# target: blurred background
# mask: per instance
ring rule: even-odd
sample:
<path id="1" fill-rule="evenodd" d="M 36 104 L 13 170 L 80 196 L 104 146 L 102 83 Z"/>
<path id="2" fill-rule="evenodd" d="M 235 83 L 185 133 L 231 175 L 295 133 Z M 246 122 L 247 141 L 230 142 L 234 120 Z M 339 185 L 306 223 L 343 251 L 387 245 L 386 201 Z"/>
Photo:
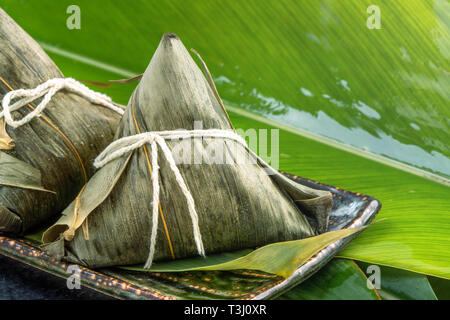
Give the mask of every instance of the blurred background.
<path id="1" fill-rule="evenodd" d="M 449 144 L 450 112 L 450 82 L 449 67 L 450 57 L 449 24 L 450 3 L 445 0 L 423 1 L 375 1 L 380 11 L 380 29 L 369 29 L 366 22 L 372 14 L 367 12 L 374 0 L 348 1 L 327 0 L 313 1 L 172 1 L 35 1 L 1 0 L 2 7 L 37 40 L 44 42 L 51 53 L 59 48 L 121 68 L 124 74 L 139 74 L 144 71 L 164 32 L 175 32 L 188 48 L 194 47 L 207 62 L 225 103 L 310 132 L 378 155 L 382 155 L 446 177 L 450 176 L 450 148 Z M 70 15 L 65 10 L 72 4 L 78 5 L 81 13 L 80 29 L 68 29 L 65 24 Z M 86 76 L 98 81 L 94 72 Z M 125 105 L 128 100 L 118 97 Z"/>

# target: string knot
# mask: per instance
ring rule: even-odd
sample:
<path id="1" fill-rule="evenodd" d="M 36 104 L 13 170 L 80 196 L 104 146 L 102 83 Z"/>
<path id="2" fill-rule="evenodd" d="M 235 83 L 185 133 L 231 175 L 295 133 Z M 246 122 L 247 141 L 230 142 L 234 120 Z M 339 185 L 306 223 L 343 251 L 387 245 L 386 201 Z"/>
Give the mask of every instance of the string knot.
<path id="1" fill-rule="evenodd" d="M 232 140 L 238 142 L 246 147 L 246 141 L 234 132 L 230 130 L 209 129 L 207 130 L 185 130 L 163 131 L 147 132 L 121 138 L 112 143 L 95 159 L 94 164 L 95 168 L 100 168 L 104 166 L 108 163 L 129 153 L 147 144 L 151 145 L 151 166 L 152 168 L 151 177 L 153 189 L 152 210 L 152 226 L 149 255 L 143 268 L 150 268 L 154 257 L 158 222 L 158 209 L 160 188 L 159 179 L 158 150 L 161 150 L 168 163 L 171 170 L 174 174 L 177 183 L 185 197 L 193 227 L 194 238 L 199 255 L 204 256 L 205 252 L 198 221 L 198 215 L 195 208 L 194 200 L 177 166 L 173 155 L 166 142 L 166 140 L 201 138 L 220 138 Z"/>
<path id="2" fill-rule="evenodd" d="M 72 78 L 54 78 L 47 81 L 33 89 L 21 89 L 10 91 L 3 97 L 2 104 L 3 109 L 0 113 L 0 118 L 4 117 L 6 123 L 13 128 L 17 128 L 29 122 L 33 119 L 40 116 L 54 95 L 59 91 L 64 89 L 77 94 L 86 98 L 93 103 L 106 107 L 122 115 L 124 114 L 124 110 L 112 102 L 111 98 L 104 94 L 91 90 L 86 86 Z M 11 113 L 17 110 L 43 96 L 42 100 L 35 109 L 18 121 L 13 119 Z"/>

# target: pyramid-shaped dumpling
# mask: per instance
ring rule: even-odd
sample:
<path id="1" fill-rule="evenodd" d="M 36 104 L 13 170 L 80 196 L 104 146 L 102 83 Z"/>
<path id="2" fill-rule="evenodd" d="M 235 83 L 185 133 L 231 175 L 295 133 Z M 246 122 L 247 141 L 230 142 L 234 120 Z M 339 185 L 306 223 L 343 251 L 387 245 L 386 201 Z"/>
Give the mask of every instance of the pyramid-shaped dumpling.
<path id="1" fill-rule="evenodd" d="M 28 123 L 15 128 L 6 124 L 4 117 L 0 118 L 0 232 L 15 233 L 23 233 L 62 211 L 74 199 L 93 172 L 92 161 L 105 146 L 112 141 L 121 116 L 112 110 L 89 102 L 86 98 L 63 90 L 55 94 L 40 117 L 35 118 Z M 0 102 L 7 93 L 19 89 L 32 89 L 52 78 L 63 78 L 62 73 L 36 42 L 9 17 L 4 11 L 0 8 Z M 11 113 L 15 121 L 30 113 L 41 98 Z"/>
<path id="2" fill-rule="evenodd" d="M 310 237 L 325 231 L 332 202 L 330 192 L 311 189 L 294 183 L 280 175 L 268 175 L 261 165 L 247 162 L 226 164 L 213 163 L 205 151 L 208 146 L 206 139 L 190 139 L 187 144 L 196 152 L 203 155 L 202 163 L 179 163 L 178 168 L 193 198 L 198 216 L 198 224 L 206 254 L 222 252 L 245 248 L 252 248 L 274 242 Z M 78 200 L 73 202 L 64 212 L 64 216 L 43 235 L 47 251 L 57 257 L 92 267 L 143 263 L 148 259 L 152 227 L 153 189 L 151 177 L 151 147 L 147 144 L 108 163 L 95 174 Z M 201 123 L 202 129 L 232 129 L 228 117 L 204 76 L 178 37 L 173 34 L 165 34 L 139 84 L 130 99 L 128 107 L 117 132 L 117 139 L 146 132 L 183 129 L 188 130 L 198 129 L 195 124 Z M 174 173 L 160 150 L 158 154 L 160 190 L 159 223 L 157 233 L 154 260 L 177 259 L 197 255 L 198 251 L 186 198 L 175 178 Z M 229 141 L 223 140 L 225 153 L 232 158 L 239 157 L 233 151 L 247 153 L 246 149 L 233 149 Z M 180 142 L 167 140 L 167 146 L 173 151 Z"/>

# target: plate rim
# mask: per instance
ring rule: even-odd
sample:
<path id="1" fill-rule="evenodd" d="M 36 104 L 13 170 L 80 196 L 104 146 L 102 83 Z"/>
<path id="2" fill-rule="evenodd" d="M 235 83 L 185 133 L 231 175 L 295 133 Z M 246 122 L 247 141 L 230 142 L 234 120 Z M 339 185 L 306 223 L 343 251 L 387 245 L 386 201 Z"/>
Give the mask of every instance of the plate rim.
<path id="1" fill-rule="evenodd" d="M 117 290 L 112 293 L 107 289 L 113 289 L 110 283 L 102 285 L 96 282 L 104 278 L 108 278 L 112 279 L 112 277 L 97 270 L 93 270 L 79 265 L 81 272 L 82 280 L 82 285 L 106 295 L 121 299 L 180 299 L 155 289 L 116 277 L 112 280 Z M 346 245 L 359 234 L 359 232 L 354 235 L 338 240 L 324 248 L 304 263 L 289 277 L 262 292 L 261 291 L 249 300 L 258 300 L 275 298 L 295 286 L 307 279 L 333 258 L 342 247 Z M 336 196 L 350 194 L 354 197 L 361 197 L 365 203 L 364 207 L 358 210 L 359 214 L 339 229 L 356 228 L 368 224 L 380 210 L 382 205 L 378 200 L 371 196 L 346 190 L 330 185 L 284 172 L 280 172 L 296 182 L 318 188 L 330 191 Z M 7 256 L 15 260 L 55 276 L 66 278 L 71 275 L 67 273 L 65 266 L 71 265 L 65 261 L 58 262 L 53 258 L 49 256 L 46 262 L 49 264 L 48 268 L 27 262 L 26 255 L 34 255 L 38 253 L 46 255 L 45 253 L 34 247 L 23 238 L 15 238 L 0 234 L 0 244 L 6 241 L 13 242 L 21 248 L 12 247 L 17 250 L 16 254 L 25 257 L 22 260 L 5 250 L 0 250 L 0 254 Z M 27 254 L 21 253 L 20 251 L 27 251 Z"/>

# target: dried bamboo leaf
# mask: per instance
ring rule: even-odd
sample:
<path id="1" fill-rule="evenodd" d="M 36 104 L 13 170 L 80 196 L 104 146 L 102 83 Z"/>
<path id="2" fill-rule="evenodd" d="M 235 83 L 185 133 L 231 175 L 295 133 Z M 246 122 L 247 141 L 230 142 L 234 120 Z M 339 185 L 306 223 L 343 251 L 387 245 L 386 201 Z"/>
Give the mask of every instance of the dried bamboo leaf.
<path id="1" fill-rule="evenodd" d="M 46 192 L 55 193 L 56 192 L 45 189 L 41 181 L 41 172 L 37 169 L 23 161 L 17 159 L 5 153 L 0 151 L 0 185 L 10 186 L 19 188 L 28 189 Z"/>
<path id="2" fill-rule="evenodd" d="M 14 141 L 8 134 L 6 130 L 6 124 L 3 118 L 0 118 L 0 150 L 10 150 L 14 148 Z M 1 112 L 1 107 L 0 110 Z"/>
<path id="3" fill-rule="evenodd" d="M 133 82 L 141 79 L 143 75 L 144 74 L 139 74 L 141 75 L 138 75 L 134 77 L 126 79 L 109 80 L 110 82 L 125 83 Z"/>
<path id="4" fill-rule="evenodd" d="M 62 229 L 65 231 L 71 227 L 78 229 L 88 217 L 90 213 L 104 201 L 108 197 L 127 166 L 132 155 L 132 151 L 127 157 L 121 158 L 114 161 L 105 166 L 103 170 L 98 171 L 90 180 L 83 191 L 79 199 L 78 215 L 76 220 L 74 219 L 75 207 L 76 201 L 72 202 L 63 212 L 61 218 L 51 227 L 45 231 L 42 237 L 42 242 L 46 243 L 56 241 L 60 235 Z"/>
<path id="5" fill-rule="evenodd" d="M 1 205 L 0 206 L 0 232 L 5 231 L 7 231 L 13 233 L 20 233 L 21 231 L 22 225 L 22 221 L 20 217 L 18 215 Z"/>

